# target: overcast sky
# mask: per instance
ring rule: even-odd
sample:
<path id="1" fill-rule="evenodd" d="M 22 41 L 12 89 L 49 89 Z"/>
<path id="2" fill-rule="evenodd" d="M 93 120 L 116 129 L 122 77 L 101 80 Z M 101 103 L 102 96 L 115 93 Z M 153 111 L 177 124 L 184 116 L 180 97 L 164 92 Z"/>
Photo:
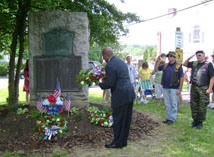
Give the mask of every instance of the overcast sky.
<path id="1" fill-rule="evenodd" d="M 181 9 L 197 4 L 201 2 L 200 0 L 123 0 L 126 2 L 121 4 L 120 0 L 107 0 L 111 3 L 114 3 L 118 9 L 124 12 L 130 12 L 135 13 L 139 16 L 144 20 L 148 19 L 168 13 L 168 8 L 176 8 L 177 10 Z M 163 27 L 165 23 L 164 22 L 164 18 L 168 18 L 170 17 L 166 17 L 162 18 L 138 24 L 132 25 L 128 27 L 130 32 L 126 37 L 120 39 L 121 43 L 132 44 L 136 44 L 147 45 L 156 44 L 157 42 L 157 33 L 160 27 Z M 183 15 L 185 12 L 184 10 Z"/>

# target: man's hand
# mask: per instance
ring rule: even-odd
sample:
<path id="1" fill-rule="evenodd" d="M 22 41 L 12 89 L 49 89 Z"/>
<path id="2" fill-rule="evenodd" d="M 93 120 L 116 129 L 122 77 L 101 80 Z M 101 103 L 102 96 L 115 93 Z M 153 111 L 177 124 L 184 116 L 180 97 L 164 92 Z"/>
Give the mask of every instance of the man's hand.
<path id="1" fill-rule="evenodd" d="M 178 89 L 176 92 L 177 95 L 180 95 L 181 93 L 181 89 Z"/>
<path id="2" fill-rule="evenodd" d="M 161 61 L 161 56 L 159 55 L 156 61 L 159 62 L 157 61 Z"/>
<path id="3" fill-rule="evenodd" d="M 212 89 L 209 88 L 206 90 L 206 94 L 210 94 L 212 90 Z"/>

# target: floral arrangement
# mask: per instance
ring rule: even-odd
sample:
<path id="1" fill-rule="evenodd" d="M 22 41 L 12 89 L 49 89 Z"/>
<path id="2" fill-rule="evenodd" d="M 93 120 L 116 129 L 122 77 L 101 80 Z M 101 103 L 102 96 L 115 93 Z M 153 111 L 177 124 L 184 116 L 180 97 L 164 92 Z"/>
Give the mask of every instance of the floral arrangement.
<path id="1" fill-rule="evenodd" d="M 44 139 L 45 140 L 49 139 L 50 141 L 51 139 L 51 137 L 56 135 L 60 135 L 64 134 L 67 130 L 67 121 L 62 118 L 61 116 L 57 115 L 47 115 L 42 117 L 36 122 L 37 126 L 36 129 L 38 130 Z"/>
<path id="2" fill-rule="evenodd" d="M 96 125 L 100 125 L 104 127 L 111 127 L 113 124 L 113 120 L 112 113 L 108 110 L 100 110 L 96 107 L 88 107 L 86 110 L 89 112 L 88 117 L 91 123 L 95 124 Z"/>
<path id="3" fill-rule="evenodd" d="M 94 83 L 98 83 L 100 79 L 105 77 L 104 67 L 102 66 L 97 66 L 97 67 L 90 69 L 84 70 L 86 71 L 82 70 L 80 71 L 78 75 L 76 75 L 76 82 L 82 86 L 91 85 Z"/>
<path id="4" fill-rule="evenodd" d="M 65 108 L 68 112 L 69 114 L 71 104 L 69 95 L 66 96 L 64 100 L 64 102 L 62 101 L 60 97 L 61 95 L 61 90 L 59 81 L 57 78 L 56 90 L 55 88 L 54 94 L 50 94 L 50 95 L 46 97 L 46 98 L 42 103 L 42 98 L 40 95 L 36 105 L 37 109 L 41 112 L 41 115 L 40 119 L 36 121 L 36 128 L 44 138 L 44 140 L 48 140 L 47 139 L 51 140 L 51 137 L 54 136 L 64 134 L 67 129 L 67 121 L 62 118 L 58 113 L 61 113 L 63 110 L 63 103 L 64 103 Z M 42 115 L 44 112 L 45 114 L 46 115 Z"/>
<path id="5" fill-rule="evenodd" d="M 47 96 L 45 100 L 42 102 L 41 101 L 42 105 L 42 109 L 43 107 L 46 111 L 48 115 L 56 115 L 61 112 L 63 111 L 63 102 L 60 97 L 56 97 L 56 96 L 52 94 L 48 96 Z"/>

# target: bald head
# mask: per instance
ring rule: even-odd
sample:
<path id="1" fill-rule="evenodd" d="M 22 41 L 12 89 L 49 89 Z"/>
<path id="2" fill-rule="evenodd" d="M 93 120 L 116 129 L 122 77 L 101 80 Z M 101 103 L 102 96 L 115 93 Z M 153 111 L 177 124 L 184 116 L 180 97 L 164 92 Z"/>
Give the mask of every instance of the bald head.
<path id="1" fill-rule="evenodd" d="M 110 57 L 111 56 L 113 55 L 113 51 L 111 47 L 106 47 L 106 49 L 105 47 L 102 51 L 103 56 L 104 54 Z"/>
<path id="2" fill-rule="evenodd" d="M 102 50 L 102 55 L 105 61 L 108 62 L 110 57 L 113 56 L 113 51 L 111 47 L 107 47 Z"/>

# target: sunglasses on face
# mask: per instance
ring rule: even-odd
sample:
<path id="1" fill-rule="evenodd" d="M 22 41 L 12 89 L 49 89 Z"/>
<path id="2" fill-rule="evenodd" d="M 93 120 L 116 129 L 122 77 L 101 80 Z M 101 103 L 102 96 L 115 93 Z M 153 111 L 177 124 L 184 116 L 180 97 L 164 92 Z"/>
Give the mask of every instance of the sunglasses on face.
<path id="1" fill-rule="evenodd" d="M 169 57 L 173 57 L 175 56 L 169 55 L 167 56 Z"/>
<path id="2" fill-rule="evenodd" d="M 195 56 L 199 57 L 204 56 L 202 54 L 198 54 Z"/>

